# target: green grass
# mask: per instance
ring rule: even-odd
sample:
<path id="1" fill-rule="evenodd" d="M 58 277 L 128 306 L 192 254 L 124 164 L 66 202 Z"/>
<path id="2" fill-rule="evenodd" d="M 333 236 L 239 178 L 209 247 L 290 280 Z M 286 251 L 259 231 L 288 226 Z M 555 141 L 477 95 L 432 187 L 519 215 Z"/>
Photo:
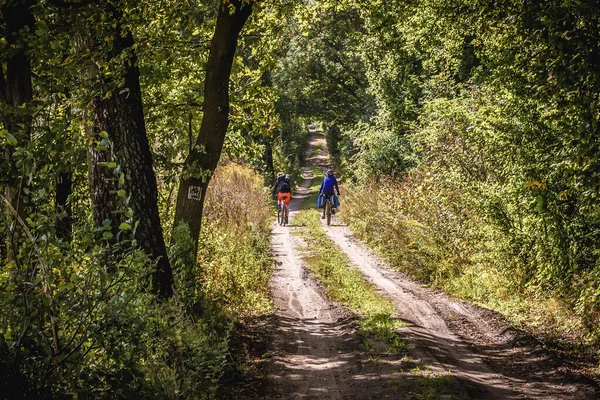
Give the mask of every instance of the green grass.
<path id="1" fill-rule="evenodd" d="M 428 370 L 420 370 L 411 372 L 417 376 L 417 392 L 414 398 L 418 400 L 429 400 L 446 399 L 450 398 L 455 399 L 469 399 L 468 395 L 461 389 L 456 379 L 452 376 L 450 372 L 444 373 L 433 373 Z"/>
<path id="2" fill-rule="evenodd" d="M 314 146 L 312 153 L 313 156 L 317 156 L 321 153 L 322 149 L 322 145 L 319 143 Z"/>
<path id="3" fill-rule="evenodd" d="M 360 271 L 354 267 L 348 257 L 329 239 L 324 231 L 320 222 L 320 212 L 316 208 L 316 192 L 305 201 L 302 210 L 294 217 L 294 224 L 299 226 L 294 231 L 303 238 L 307 245 L 303 250 L 303 257 L 316 278 L 323 284 L 329 297 L 349 308 L 359 316 L 359 333 L 362 337 L 365 348 L 369 351 L 373 350 L 375 342 L 384 342 L 389 352 L 398 353 L 404 348 L 403 342 L 396 330 L 404 325 L 401 321 L 394 317 L 396 312 L 393 302 L 389 299 L 377 293 L 376 288 L 364 278 Z"/>

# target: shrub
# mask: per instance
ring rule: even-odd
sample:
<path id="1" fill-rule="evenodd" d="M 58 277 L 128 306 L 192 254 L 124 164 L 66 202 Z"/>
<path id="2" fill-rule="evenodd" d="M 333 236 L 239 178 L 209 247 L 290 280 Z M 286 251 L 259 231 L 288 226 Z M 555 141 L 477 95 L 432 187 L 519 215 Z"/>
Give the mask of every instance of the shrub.
<path id="1" fill-rule="evenodd" d="M 24 244 L 25 251 L 14 261 L 4 265 L 0 272 L 0 391 L 7 398 L 176 398 L 199 399 L 217 397 L 223 375 L 228 367 L 229 348 L 235 321 L 245 314 L 257 313 L 268 309 L 267 289 L 271 263 L 268 238 L 271 214 L 260 178 L 248 169 L 231 165 L 220 168 L 210 189 L 198 263 L 193 257 L 193 244 L 186 225 L 179 226 L 173 231 L 174 243 L 169 254 L 176 281 L 176 295 L 169 301 L 159 302 L 151 293 L 148 278 L 154 267 L 147 256 L 137 248 L 93 245 L 93 233 L 85 226 L 76 227 L 72 243 L 61 242 L 49 234 L 39 234 L 33 229 L 29 234 L 33 240 Z"/>
<path id="2" fill-rule="evenodd" d="M 0 383 L 4 393 L 13 398 L 29 397 L 40 398 L 112 398 L 120 396 L 127 398 L 202 398 L 214 391 L 225 361 L 227 337 L 202 320 L 195 320 L 175 302 L 159 302 L 149 293 L 147 275 L 151 267 L 145 254 L 135 249 L 125 252 L 111 253 L 109 248 L 96 248 L 85 253 L 72 249 L 66 258 L 50 243 L 36 265 L 21 263 L 3 268 L 0 293 L 3 311 L 1 316 L 0 366 L 5 372 Z M 23 275 L 27 271 L 40 271 L 33 275 Z"/>

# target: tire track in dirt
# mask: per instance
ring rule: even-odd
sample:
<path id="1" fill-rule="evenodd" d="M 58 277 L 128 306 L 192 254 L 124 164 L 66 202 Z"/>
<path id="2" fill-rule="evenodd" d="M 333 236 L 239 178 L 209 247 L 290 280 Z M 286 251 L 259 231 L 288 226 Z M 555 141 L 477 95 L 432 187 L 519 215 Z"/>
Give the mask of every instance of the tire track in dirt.
<path id="1" fill-rule="evenodd" d="M 449 376 L 454 380 L 449 389 L 436 398 L 455 399 L 546 399 L 567 400 L 600 398 L 596 387 L 561 372 L 561 361 L 554 358 L 536 342 L 509 326 L 498 314 L 473 305 L 452 300 L 444 294 L 435 292 L 407 278 L 389 267 L 334 217 L 333 225 L 324 227 L 326 233 L 364 275 L 386 296 L 392 299 L 407 326 L 402 329 L 410 359 L 382 353 L 374 355 L 375 361 L 362 351 L 355 326 L 349 312 L 327 298 L 319 284 L 312 278 L 302 260 L 303 241 L 291 233 L 288 227 L 274 226 L 272 248 L 277 264 L 269 287 L 275 308 L 273 340 L 269 350 L 273 356 L 268 371 L 274 398 L 359 399 L 383 398 L 402 399 L 434 398 L 427 391 L 430 383 L 448 382 L 443 379 Z M 305 164 L 326 168 L 328 162 L 323 135 L 313 135 Z M 309 193 L 311 173 L 307 167 L 303 172 L 307 178 L 293 197 L 290 209 L 290 220 L 292 227 L 294 216 Z M 317 155 L 312 153 L 318 146 L 322 149 Z M 422 375 L 423 367 L 430 372 Z"/>
<path id="2" fill-rule="evenodd" d="M 300 249 L 303 245 L 301 239 L 292 234 L 290 229 L 293 225 L 294 217 L 299 210 L 302 202 L 309 196 L 312 179 L 312 174 L 309 168 L 303 169 L 304 180 L 301 185 L 294 193 L 290 205 L 290 225 L 282 227 L 274 224 L 272 240 L 272 251 L 277 264 L 270 284 L 270 291 L 275 311 L 274 316 L 276 327 L 275 337 L 271 350 L 274 355 L 269 372 L 269 376 L 275 387 L 275 396 L 283 398 L 310 398 L 343 399 L 342 390 L 339 371 L 353 362 L 354 354 L 345 343 L 352 340 L 352 324 L 349 318 L 350 314 L 337 304 L 330 301 L 325 295 L 315 280 L 311 278 L 303 263 Z M 314 147 L 310 146 L 307 152 L 307 158 L 311 157 Z M 309 161 L 316 162 L 316 158 Z"/>
<path id="3" fill-rule="evenodd" d="M 323 225 L 327 234 L 373 284 L 385 295 L 393 300 L 407 327 L 401 330 L 406 340 L 408 353 L 432 370 L 438 372 L 449 371 L 460 383 L 471 398 L 502 399 L 600 399 L 597 389 L 558 372 L 558 366 L 551 361 L 552 357 L 501 320 L 497 314 L 479 307 L 451 300 L 447 295 L 435 292 L 408 279 L 388 266 L 359 240 L 355 238 L 349 228 L 335 218 L 331 226 Z"/>
<path id="4" fill-rule="evenodd" d="M 339 350 L 335 339 L 344 337 L 345 333 L 343 320 L 348 316 L 341 307 L 328 301 L 315 281 L 311 279 L 303 264 L 299 248 L 302 244 L 298 238 L 291 234 L 289 227 L 274 226 L 272 246 L 277 265 L 271 283 L 271 293 L 274 305 L 278 329 L 274 345 L 274 367 L 270 374 L 271 378 L 279 389 L 279 395 L 283 397 L 320 397 L 334 399 L 340 399 L 338 386 L 339 382 L 331 371 L 345 364 L 349 355 Z M 293 219 L 304 196 L 301 190 L 296 193 L 290 205 L 290 223 L 293 224 Z M 310 180 L 304 184 L 310 187 Z"/>

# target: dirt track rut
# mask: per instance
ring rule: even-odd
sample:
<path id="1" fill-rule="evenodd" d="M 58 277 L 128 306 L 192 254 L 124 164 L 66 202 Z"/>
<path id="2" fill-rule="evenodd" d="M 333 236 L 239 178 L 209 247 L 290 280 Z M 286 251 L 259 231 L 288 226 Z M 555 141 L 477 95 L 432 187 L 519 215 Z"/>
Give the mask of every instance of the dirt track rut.
<path id="1" fill-rule="evenodd" d="M 375 362 L 361 350 L 354 323 L 349 312 L 327 298 L 320 286 L 311 276 L 301 258 L 301 239 L 293 235 L 289 227 L 274 226 L 272 245 L 277 264 L 270 288 L 275 308 L 274 319 L 276 325 L 271 350 L 273 355 L 269 370 L 274 392 L 267 397 L 290 398 L 346 399 L 380 398 L 411 399 L 428 398 L 422 375 L 414 372 L 415 365 L 428 371 L 428 377 L 451 377 L 454 388 L 439 398 L 504 399 L 600 399 L 595 388 L 559 371 L 560 361 L 548 354 L 536 343 L 509 326 L 495 313 L 469 304 L 458 302 L 411 281 L 390 268 L 352 234 L 346 226 L 334 217 L 333 225 L 323 227 L 334 243 L 346 253 L 354 265 L 386 296 L 392 299 L 406 325 L 401 331 L 407 345 L 407 357 L 400 359 L 396 356 L 381 354 Z M 295 194 L 290 207 L 290 224 L 308 193 L 312 176 L 308 168 L 303 171 L 306 179 Z M 326 153 L 314 154 L 315 146 L 325 149 L 323 136 L 313 135 L 306 163 L 324 168 L 327 164 Z"/>

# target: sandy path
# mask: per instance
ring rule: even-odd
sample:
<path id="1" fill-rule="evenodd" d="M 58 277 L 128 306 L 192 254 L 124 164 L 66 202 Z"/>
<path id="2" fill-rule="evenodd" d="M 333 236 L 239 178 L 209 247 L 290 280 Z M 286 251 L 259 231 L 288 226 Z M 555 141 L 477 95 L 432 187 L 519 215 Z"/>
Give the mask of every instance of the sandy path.
<path id="1" fill-rule="evenodd" d="M 273 254 L 276 260 L 276 267 L 270 283 L 270 290 L 274 305 L 277 330 L 273 345 L 274 361 L 269 374 L 276 387 L 275 391 L 280 398 L 309 398 L 342 399 L 340 378 L 341 374 L 337 372 L 351 362 L 354 355 L 352 351 L 343 347 L 352 329 L 348 329 L 350 315 L 338 305 L 328 300 L 315 280 L 311 278 L 302 261 L 300 249 L 302 245 L 301 240 L 292 234 L 290 228 L 294 223 L 294 217 L 303 202 L 309 194 L 312 174 L 308 168 L 303 171 L 305 179 L 300 188 L 293 193 L 293 198 L 290 204 L 290 226 L 281 227 L 274 223 L 272 242 Z M 312 147 L 307 152 L 308 157 L 312 152 Z M 318 159 L 310 159 L 313 164 Z"/>
<path id="2" fill-rule="evenodd" d="M 300 240 L 292 235 L 289 227 L 274 226 L 272 248 L 278 265 L 271 281 L 271 292 L 275 308 L 278 330 L 274 345 L 275 355 L 275 365 L 270 374 L 276 385 L 280 388 L 279 393 L 282 397 L 316 397 L 334 399 L 340 399 L 338 377 L 333 371 L 347 363 L 351 354 L 344 352 L 338 344 L 346 333 L 343 321 L 348 315 L 342 308 L 328 300 L 315 281 L 311 279 L 304 267 L 299 250 Z M 300 203 L 306 195 L 300 191 L 295 194 L 290 206 L 290 223 L 291 225 Z M 310 180 L 304 184 L 310 187 Z"/>
<path id="3" fill-rule="evenodd" d="M 351 314 L 338 304 L 329 300 L 320 286 L 311 276 L 302 259 L 300 249 L 302 245 L 301 239 L 293 235 L 290 228 L 294 226 L 294 217 L 310 190 L 312 174 L 308 168 L 303 171 L 305 181 L 294 194 L 290 207 L 290 227 L 274 226 L 272 241 L 273 254 L 276 260 L 276 267 L 270 283 L 270 291 L 275 310 L 273 319 L 275 326 L 273 341 L 269 347 L 272 358 L 267 372 L 272 385 L 270 397 L 286 398 L 341 399 L 392 398 L 398 398 L 395 390 L 398 386 L 398 378 L 402 373 L 399 368 L 392 369 L 389 365 L 382 366 L 369 363 L 360 348 L 360 343 Z M 321 156 L 312 154 L 314 146 L 318 143 L 324 148 L 324 140 L 318 136 L 307 153 L 308 165 L 320 165 L 325 159 Z"/>
<path id="4" fill-rule="evenodd" d="M 347 227 L 334 216 L 333 225 L 324 227 L 328 235 L 349 257 L 353 263 L 386 296 L 392 299 L 407 326 L 401 330 L 407 344 L 408 355 L 434 376 L 451 376 L 457 388 L 442 398 L 504 399 L 600 399 L 594 388 L 584 383 L 576 383 L 576 378 L 559 372 L 560 361 L 547 354 L 541 347 L 503 322 L 497 314 L 472 305 L 451 300 L 446 295 L 434 292 L 406 278 L 389 267 L 354 236 Z M 273 356 L 269 371 L 275 398 L 357 399 L 383 398 L 406 399 L 430 398 L 421 393 L 420 379 L 403 360 L 383 355 L 374 363 L 362 352 L 350 314 L 339 305 L 328 300 L 318 283 L 312 279 L 301 258 L 302 240 L 293 235 L 288 227 L 274 226 L 272 248 L 277 264 L 270 286 L 275 309 L 274 322 L 276 331 L 270 349 Z M 325 149 L 324 136 L 313 136 L 313 141 L 307 153 L 307 165 L 317 165 L 323 169 L 327 164 L 327 153 L 313 154 L 315 146 Z M 309 191 L 311 174 L 307 168 L 304 172 L 306 179 L 294 196 L 290 209 L 290 225 L 294 224 L 293 218 Z"/>

